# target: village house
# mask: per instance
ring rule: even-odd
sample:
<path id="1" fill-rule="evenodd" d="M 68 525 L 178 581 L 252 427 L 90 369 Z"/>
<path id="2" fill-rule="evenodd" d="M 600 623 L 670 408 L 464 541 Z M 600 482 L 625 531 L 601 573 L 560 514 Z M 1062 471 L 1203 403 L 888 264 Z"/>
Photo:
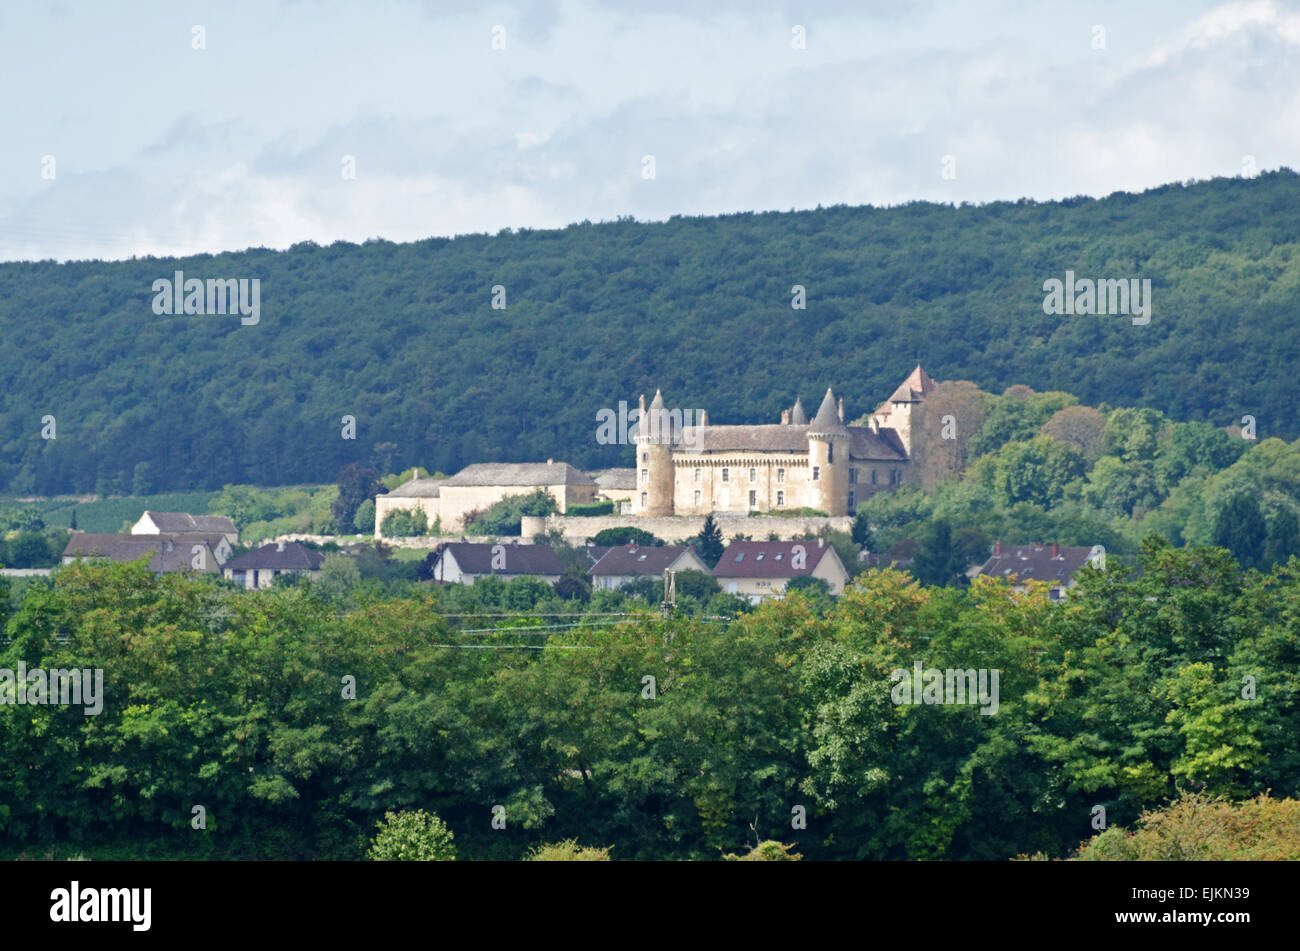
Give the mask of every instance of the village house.
<path id="1" fill-rule="evenodd" d="M 629 514 L 633 511 L 636 492 L 636 470 L 631 468 L 610 468 L 587 473 L 597 485 L 597 500 L 613 501 L 615 514 Z"/>
<path id="2" fill-rule="evenodd" d="M 203 515 L 196 516 L 185 513 L 173 513 L 145 511 L 141 517 L 131 528 L 130 533 L 136 535 L 185 534 L 224 535 L 229 545 L 238 544 L 238 531 L 232 520 L 225 516 Z"/>
<path id="3" fill-rule="evenodd" d="M 691 570 L 709 574 L 709 570 L 690 547 L 682 546 L 645 546 L 627 545 L 611 548 L 589 571 L 594 588 L 613 590 L 643 578 L 661 579 L 669 572 Z"/>
<path id="4" fill-rule="evenodd" d="M 746 598 L 755 605 L 766 599 L 783 596 L 787 583 L 798 577 L 815 577 L 825 581 L 832 596 L 841 594 L 850 577 L 834 548 L 821 539 L 796 541 L 733 541 L 726 548 L 712 573 L 725 592 Z"/>
<path id="5" fill-rule="evenodd" d="M 565 463 L 549 459 L 544 463 L 482 463 L 470 465 L 447 479 L 414 479 L 388 493 L 376 497 L 375 538 L 381 537 L 383 519 L 391 512 L 423 510 L 430 528 L 439 523 L 443 533 L 459 533 L 464 530 L 466 515 L 485 511 L 498 502 L 510 496 L 528 495 L 537 490 L 545 491 L 555 500 L 562 515 L 571 504 L 596 502 L 599 486 L 590 476 Z"/>
<path id="6" fill-rule="evenodd" d="M 967 575 L 1009 579 L 1013 591 L 1024 592 L 1027 580 L 1049 583 L 1049 597 L 1056 602 L 1065 599 L 1068 590 L 1077 584 L 1075 575 L 1086 563 L 1102 569 L 1105 565 L 1105 551 L 1103 546 L 1063 546 L 1053 542 L 1049 547 L 1039 542 L 1030 545 L 1004 546 L 999 539 L 995 544 L 992 556 L 981 565 L 973 567 Z"/>
<path id="7" fill-rule="evenodd" d="M 446 543 L 435 548 L 431 579 L 435 582 L 471 584 L 479 578 L 496 577 L 506 581 L 525 576 L 537 577 L 553 585 L 563 575 L 564 570 L 554 550 L 546 545 L 467 543 Z"/>
<path id="8" fill-rule="evenodd" d="M 277 576 L 294 575 L 315 579 L 319 578 L 324 557 L 321 553 L 295 542 L 276 541 L 265 545 L 229 560 L 223 567 L 224 577 L 237 583 L 248 589 L 263 589 L 271 586 Z"/>
<path id="9" fill-rule="evenodd" d="M 61 557 L 62 564 L 67 565 L 81 559 L 100 559 L 123 563 L 149 557 L 148 568 L 156 573 L 192 571 L 202 573 L 220 572 L 221 562 L 213 548 L 213 538 L 225 541 L 223 536 L 207 536 L 201 533 L 164 534 L 93 533 L 75 532 L 69 539 Z"/>

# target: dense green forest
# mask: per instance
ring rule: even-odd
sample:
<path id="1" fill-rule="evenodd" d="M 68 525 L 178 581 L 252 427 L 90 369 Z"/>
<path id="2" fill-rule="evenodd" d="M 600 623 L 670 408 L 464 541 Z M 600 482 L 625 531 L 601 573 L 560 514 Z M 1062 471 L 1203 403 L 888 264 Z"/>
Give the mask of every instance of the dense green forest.
<path id="1" fill-rule="evenodd" d="M 1174 548 L 1152 535 L 1132 565 L 1086 568 L 1066 605 L 1051 603 L 1041 583 L 1017 597 L 999 580 L 979 579 L 969 588 L 924 586 L 896 569 L 864 571 L 834 604 L 796 593 L 743 614 L 663 617 L 606 593 L 594 610 L 567 609 L 536 579 L 421 590 L 406 598 L 376 597 L 334 578 L 261 592 L 240 592 L 206 577 L 155 576 L 141 565 L 78 564 L 29 589 L 6 625 L 0 669 L 100 668 L 103 672 L 102 710 L 90 717 L 78 706 L 0 704 L 0 852 L 9 856 L 360 858 L 383 816 L 425 810 L 447 823 L 458 858 L 522 858 L 544 844 L 573 840 L 623 859 L 716 859 L 774 839 L 808 859 L 1009 859 L 1023 854 L 1065 858 L 1098 833 L 1098 806 L 1111 827 L 1149 826 L 1145 839 L 1109 834 L 1088 857 L 1170 857 L 1148 813 L 1191 793 L 1240 803 L 1266 792 L 1288 800 L 1300 795 L 1300 558 L 1263 573 L 1241 568 L 1222 548 Z M 998 705 L 899 703 L 894 672 L 915 666 L 999 671 Z M 1280 828 L 1276 838 L 1248 845 L 1252 856 L 1294 849 L 1295 835 Z M 1221 854 L 1243 853 L 1242 833 L 1226 829 Z M 195 828 L 195 806 L 203 806 L 206 828 Z"/>
<path id="2" fill-rule="evenodd" d="M 837 387 L 853 415 L 874 408 L 919 361 L 939 380 L 967 379 L 995 392 L 1012 382 L 1073 393 L 1085 404 L 1155 408 L 1175 419 L 1224 426 L 1256 416 L 1260 437 L 1300 437 L 1300 347 L 1293 332 L 1300 293 L 1300 177 L 1286 169 L 1251 179 L 1222 179 L 1103 198 L 961 206 L 914 203 L 892 208 L 849 207 L 638 223 L 632 220 L 397 244 L 380 241 L 125 262 L 0 263 L 0 492 L 125 494 L 332 481 L 343 464 L 360 461 L 390 472 L 415 464 L 450 473 L 473 461 L 561 458 L 583 467 L 628 464 L 627 447 L 596 444 L 596 411 L 661 386 L 670 405 L 708 408 L 714 421 L 769 422 L 795 397 Z M 1152 322 L 1141 327 L 1120 316 L 1046 316 L 1042 283 L 1068 271 L 1095 278 L 1150 278 L 1153 290 Z M 200 279 L 255 278 L 261 281 L 261 320 L 245 327 L 237 316 L 155 316 L 152 283 L 178 270 Z M 791 309 L 791 287 L 806 288 L 807 309 Z M 356 439 L 342 439 L 343 415 L 356 418 Z M 497 285 L 504 288 L 506 309 L 491 307 Z"/>

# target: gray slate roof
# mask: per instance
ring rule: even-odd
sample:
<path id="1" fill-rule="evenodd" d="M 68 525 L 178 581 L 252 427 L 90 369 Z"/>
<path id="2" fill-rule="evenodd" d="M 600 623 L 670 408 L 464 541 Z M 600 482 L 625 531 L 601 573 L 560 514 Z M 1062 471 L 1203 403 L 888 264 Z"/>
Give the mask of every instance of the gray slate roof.
<path id="1" fill-rule="evenodd" d="M 492 569 L 492 550 L 496 545 L 489 543 L 447 543 L 440 558 L 451 552 L 462 572 L 479 575 L 562 575 L 564 570 L 555 553 L 549 546 L 532 544 L 522 545 L 505 545 L 505 567 L 501 569 Z M 435 563 L 434 578 L 438 578 L 438 571 Z"/>
<path id="2" fill-rule="evenodd" d="M 149 516 L 161 533 L 195 532 L 236 534 L 237 530 L 232 520 L 225 516 L 203 515 L 196 516 L 184 513 L 158 512 L 146 511 L 144 514 Z"/>
<path id="3" fill-rule="evenodd" d="M 644 546 L 629 545 L 614 547 L 592 567 L 589 572 L 592 576 L 660 576 L 689 549 L 685 546 Z"/>
<path id="4" fill-rule="evenodd" d="M 1007 578 L 1014 574 L 1021 582 L 1031 580 L 1066 583 L 1087 563 L 1093 548 L 1086 546 L 1059 546 L 1057 557 L 1053 558 L 1050 545 L 1031 545 L 1011 546 L 1002 544 L 1001 553 L 991 556 L 978 571 L 979 575 Z"/>
<path id="5" fill-rule="evenodd" d="M 438 498 L 440 493 L 440 486 L 447 480 L 443 479 L 423 478 L 414 478 L 387 493 L 389 497 L 402 498 Z"/>
<path id="6" fill-rule="evenodd" d="M 323 555 L 296 542 L 273 542 L 231 559 L 225 564 L 224 569 L 236 571 L 259 570 L 303 570 L 312 571 L 319 570 L 324 560 Z"/>
<path id="7" fill-rule="evenodd" d="M 211 545 L 194 535 L 135 535 L 123 533 L 76 533 L 71 536 L 63 552 L 63 557 L 104 558 L 116 562 L 131 562 L 150 554 L 148 567 L 155 572 L 192 571 L 193 545 L 202 543 L 206 550 L 206 571 L 216 571 L 220 567 Z"/>
<path id="8" fill-rule="evenodd" d="M 601 489 L 627 490 L 635 489 L 635 468 L 610 468 L 601 470 L 595 470 L 587 473 Z"/>
<path id="9" fill-rule="evenodd" d="M 831 546 L 823 544 L 819 547 L 818 540 L 782 541 L 742 541 L 731 541 L 713 571 L 714 577 L 749 578 L 790 578 L 811 574 L 828 552 L 833 550 Z M 803 547 L 806 561 L 801 569 L 791 568 L 795 545 Z"/>
<path id="10" fill-rule="evenodd" d="M 596 484 L 591 477 L 563 461 L 547 463 L 486 463 L 472 464 L 441 483 L 442 486 L 524 486 L 571 485 L 592 486 Z"/>

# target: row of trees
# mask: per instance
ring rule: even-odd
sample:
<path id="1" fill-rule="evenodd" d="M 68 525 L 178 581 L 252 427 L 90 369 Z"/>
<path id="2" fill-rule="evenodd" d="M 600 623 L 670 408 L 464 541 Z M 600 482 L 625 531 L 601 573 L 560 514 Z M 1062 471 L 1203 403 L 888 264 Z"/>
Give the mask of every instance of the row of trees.
<path id="1" fill-rule="evenodd" d="M 831 605 L 795 594 L 730 619 L 610 612 L 544 621 L 482 606 L 463 619 L 444 591 L 335 605 L 310 586 L 236 595 L 208 579 L 152 575 L 140 565 L 80 565 L 61 570 L 50 586 L 32 586 L 7 625 L 0 669 L 98 668 L 104 671 L 103 712 L 92 717 L 76 706 L 0 704 L 0 847 L 11 853 L 69 849 L 94 857 L 120 855 L 360 858 L 385 814 L 425 810 L 447 823 L 459 858 L 519 858 L 541 844 L 567 841 L 613 849 L 615 858 L 718 858 L 772 839 L 809 858 L 1008 858 L 1020 854 L 1068 855 L 1093 834 L 1098 805 L 1113 825 L 1126 825 L 1187 789 L 1239 800 L 1268 790 L 1288 798 L 1300 791 L 1300 559 L 1264 574 L 1243 570 L 1221 548 L 1174 549 L 1153 536 L 1140 549 L 1135 572 L 1112 559 L 1104 572 L 1087 568 L 1066 605 L 1052 604 L 1040 587 L 1015 597 L 1000 582 L 979 579 L 968 590 L 925 586 L 897 570 L 866 571 Z M 900 702 L 895 671 L 925 668 L 999 672 L 997 704 Z"/>

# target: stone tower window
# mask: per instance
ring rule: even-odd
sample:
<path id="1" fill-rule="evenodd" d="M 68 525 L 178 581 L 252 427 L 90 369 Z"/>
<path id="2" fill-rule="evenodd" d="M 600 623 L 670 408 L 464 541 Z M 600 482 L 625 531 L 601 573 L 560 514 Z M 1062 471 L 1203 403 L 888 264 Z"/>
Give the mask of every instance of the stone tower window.
<path id="1" fill-rule="evenodd" d="M 873 468 L 871 471 L 871 484 L 877 484 L 877 471 Z"/>
<path id="2" fill-rule="evenodd" d="M 721 473 L 721 481 L 725 483 L 729 482 L 729 468 L 722 468 Z"/>
<path id="3" fill-rule="evenodd" d="M 701 482 L 702 478 L 702 471 L 699 467 L 694 470 L 694 481 L 697 485 Z"/>
<path id="4" fill-rule="evenodd" d="M 783 484 L 785 481 L 785 468 L 777 468 L 776 475 L 778 484 Z"/>
<path id="5" fill-rule="evenodd" d="M 820 478 L 820 467 L 815 465 L 812 469 L 812 480 L 817 482 Z"/>
<path id="6" fill-rule="evenodd" d="M 694 502 L 696 506 L 699 506 L 701 502 L 701 494 L 700 490 L 694 490 Z"/>
<path id="7" fill-rule="evenodd" d="M 641 496 L 641 505 L 643 508 L 648 507 L 648 494 L 642 491 Z"/>
<path id="8" fill-rule="evenodd" d="M 785 504 L 785 495 L 784 491 L 777 491 L 777 506 L 782 508 Z"/>
<path id="9" fill-rule="evenodd" d="M 828 442 L 827 454 L 827 458 L 828 464 L 833 464 L 834 460 L 834 442 Z"/>
<path id="10" fill-rule="evenodd" d="M 648 469 L 641 469 L 641 480 L 643 484 L 648 484 L 649 480 Z"/>
<path id="11" fill-rule="evenodd" d="M 749 481 L 752 483 L 757 481 L 757 472 L 756 468 L 749 468 Z"/>

